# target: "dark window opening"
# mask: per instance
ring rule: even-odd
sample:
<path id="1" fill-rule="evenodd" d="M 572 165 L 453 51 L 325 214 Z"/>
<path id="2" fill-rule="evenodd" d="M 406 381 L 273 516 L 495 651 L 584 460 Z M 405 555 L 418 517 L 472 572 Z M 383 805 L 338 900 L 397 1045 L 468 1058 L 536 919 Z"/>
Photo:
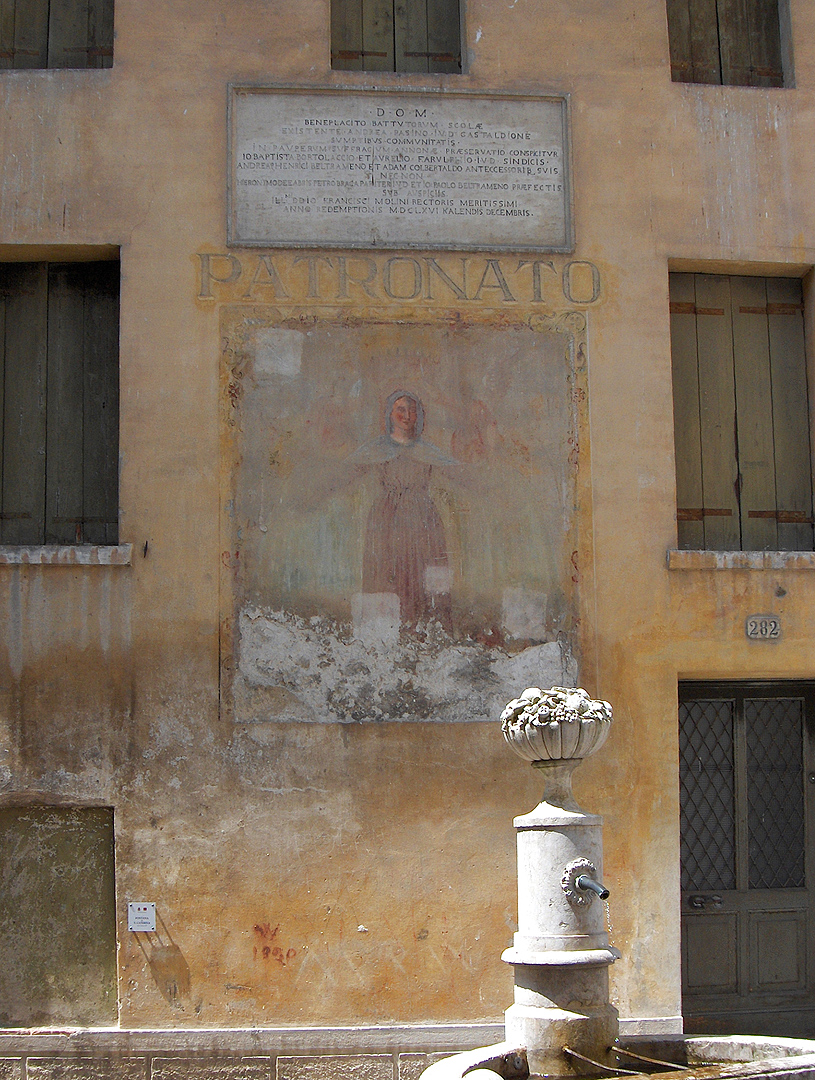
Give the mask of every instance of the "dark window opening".
<path id="1" fill-rule="evenodd" d="M 118 346 L 119 264 L 112 262 L 68 264 L 38 263 L 0 264 L 0 543 L 15 545 L 68 544 L 116 544 L 118 540 Z"/>
<path id="2" fill-rule="evenodd" d="M 458 0 L 332 0 L 332 68 L 342 70 L 447 73 L 461 72 L 460 14 Z"/>

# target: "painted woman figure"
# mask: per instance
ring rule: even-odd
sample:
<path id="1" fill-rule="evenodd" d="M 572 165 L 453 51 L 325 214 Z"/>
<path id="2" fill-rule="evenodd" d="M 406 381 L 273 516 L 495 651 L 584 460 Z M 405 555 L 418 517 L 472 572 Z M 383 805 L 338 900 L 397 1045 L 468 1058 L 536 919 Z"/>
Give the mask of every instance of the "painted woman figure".
<path id="1" fill-rule="evenodd" d="M 387 398 L 385 414 L 385 434 L 365 444 L 351 456 L 347 463 L 378 478 L 378 489 L 368 516 L 363 556 L 362 593 L 389 593 L 399 596 L 401 624 L 415 625 L 418 621 L 437 620 L 448 629 L 451 625 L 450 571 L 444 526 L 429 490 L 434 470 L 459 464 L 421 437 L 424 425 L 424 410 L 420 399 L 409 391 L 397 390 Z"/>

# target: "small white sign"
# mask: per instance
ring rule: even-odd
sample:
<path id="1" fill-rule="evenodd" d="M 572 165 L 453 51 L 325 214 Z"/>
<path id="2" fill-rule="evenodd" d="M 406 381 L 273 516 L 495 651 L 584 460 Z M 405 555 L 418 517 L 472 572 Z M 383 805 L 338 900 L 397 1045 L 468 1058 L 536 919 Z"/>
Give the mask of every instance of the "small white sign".
<path id="1" fill-rule="evenodd" d="M 781 638 L 781 626 L 780 619 L 775 615 L 759 615 L 748 616 L 745 625 L 746 637 L 751 640 L 776 641 Z"/>
<path id="2" fill-rule="evenodd" d="M 156 902 L 141 902 L 128 902 L 128 930 L 139 932 L 156 932 Z"/>

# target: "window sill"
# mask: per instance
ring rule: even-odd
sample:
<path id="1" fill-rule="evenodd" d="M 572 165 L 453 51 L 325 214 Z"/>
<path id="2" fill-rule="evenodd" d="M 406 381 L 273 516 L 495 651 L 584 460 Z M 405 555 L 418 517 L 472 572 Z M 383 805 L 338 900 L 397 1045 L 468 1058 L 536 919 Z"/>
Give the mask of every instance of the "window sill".
<path id="1" fill-rule="evenodd" d="M 132 543 L 115 545 L 66 545 L 22 546 L 0 546 L 0 565 L 39 565 L 84 566 L 100 565 L 111 566 L 127 566 L 132 564 Z"/>
<path id="2" fill-rule="evenodd" d="M 667 552 L 667 565 L 670 570 L 815 570 L 815 551 L 720 551 L 672 549 Z"/>

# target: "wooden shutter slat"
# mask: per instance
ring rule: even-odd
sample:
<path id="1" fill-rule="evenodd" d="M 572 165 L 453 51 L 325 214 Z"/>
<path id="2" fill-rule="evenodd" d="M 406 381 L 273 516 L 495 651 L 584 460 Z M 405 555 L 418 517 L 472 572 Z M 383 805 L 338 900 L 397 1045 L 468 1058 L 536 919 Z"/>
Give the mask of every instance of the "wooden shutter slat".
<path id="1" fill-rule="evenodd" d="M 88 25 L 89 19 L 88 0 L 50 0 L 49 21 L 48 64 L 49 68 L 86 68 L 88 64 Z"/>
<path id="2" fill-rule="evenodd" d="M 690 13 L 688 0 L 667 0 L 667 14 L 672 80 L 678 82 L 693 82 L 693 73 L 691 38 Z"/>
<path id="3" fill-rule="evenodd" d="M 748 22 L 751 76 L 751 86 L 784 86 L 779 17 L 778 0 L 750 0 Z"/>
<path id="4" fill-rule="evenodd" d="M 678 547 L 688 549 L 701 549 L 704 545 L 704 530 L 702 508 L 702 472 L 699 393 L 694 283 L 692 274 L 672 274 L 670 278 L 672 367 L 678 521 Z"/>
<path id="5" fill-rule="evenodd" d="M 332 67 L 339 70 L 364 70 L 362 53 L 363 41 L 363 0 L 332 0 L 331 12 Z"/>
<path id="6" fill-rule="evenodd" d="M 88 39 L 87 68 L 108 68 L 112 66 L 113 58 L 114 12 L 113 0 L 88 0 L 88 28 L 87 35 Z"/>
<path id="7" fill-rule="evenodd" d="M 362 35 L 363 59 L 362 66 L 364 70 L 382 70 L 391 71 L 395 70 L 394 42 L 394 19 L 393 0 L 364 0 L 362 14 Z"/>
<path id="8" fill-rule="evenodd" d="M 426 0 L 394 0 L 395 70 L 402 72 L 425 72 L 429 71 L 428 48 L 427 7 Z"/>
<path id="9" fill-rule="evenodd" d="M 740 546 L 737 489 L 733 344 L 731 319 L 716 315 L 696 314 L 698 348 L 703 501 L 702 505 L 733 510 L 731 516 L 706 517 L 704 523 L 705 548 L 716 550 L 738 550 Z M 695 275 L 696 308 L 730 309 L 729 279 L 710 275 Z"/>
<path id="10" fill-rule="evenodd" d="M 718 25 L 716 6 L 716 0 L 689 0 L 691 55 L 693 82 L 712 84 L 721 84 L 722 78 L 719 54 Z"/>
<path id="11" fill-rule="evenodd" d="M 331 9 L 332 31 L 332 65 L 335 69 L 356 70 L 387 70 L 403 72 L 459 72 L 461 68 L 461 53 L 459 0 L 333 0 Z M 101 0 L 90 0 L 91 5 Z"/>
<path id="12" fill-rule="evenodd" d="M 720 57 L 721 65 L 721 82 L 725 85 L 752 85 L 752 79 L 750 64 L 750 42 L 747 0 L 717 0 Z"/>
<path id="13" fill-rule="evenodd" d="M 16 0 L 14 39 L 14 68 L 44 68 L 48 66 L 49 0 Z"/>
<path id="14" fill-rule="evenodd" d="M 776 496 L 773 442 L 772 391 L 766 309 L 766 284 L 762 277 L 734 277 L 729 280 L 731 287 L 737 417 L 737 432 L 740 491 L 742 547 L 747 550 L 776 550 L 778 541 L 775 516 Z M 773 516 L 750 516 L 749 510 L 770 510 Z"/>
<path id="15" fill-rule="evenodd" d="M 42 544 L 44 537 L 44 518 L 46 411 L 47 269 L 45 263 L 8 265 L 3 268 L 2 283 L 6 293 L 5 362 L 5 383 L 3 425 L 3 447 L 2 510 L 0 514 L 0 536 L 5 544 Z"/>
<path id="16" fill-rule="evenodd" d="M 84 344 L 84 288 L 82 278 L 84 267 L 52 266 L 49 272 L 48 321 L 48 373 L 45 514 L 45 543 L 70 544 L 82 542 L 82 521 L 84 513 L 82 490 L 83 394 L 82 376 Z"/>
<path id="17" fill-rule="evenodd" d="M 812 517 L 812 468 L 803 316 L 800 310 L 785 310 L 802 304 L 801 282 L 797 279 L 772 278 L 767 280 L 767 298 L 771 313 L 768 317 L 772 387 L 772 402 L 777 499 L 778 512 L 787 515 L 800 511 L 806 520 Z M 784 520 L 779 517 L 779 547 L 785 550 L 813 550 L 813 530 L 810 524 Z"/>
<path id="18" fill-rule="evenodd" d="M 426 0 L 427 14 L 428 71 L 436 73 L 458 73 L 461 69 L 461 35 L 459 0 Z"/>
<path id="19" fill-rule="evenodd" d="M 101 263 L 92 266 L 86 280 L 85 296 L 84 383 L 83 391 L 84 407 L 83 481 L 84 537 L 88 543 L 115 544 L 118 540 L 118 263 Z"/>
<path id="20" fill-rule="evenodd" d="M 0 69 L 12 69 L 15 65 L 15 0 L 0 0 Z"/>

